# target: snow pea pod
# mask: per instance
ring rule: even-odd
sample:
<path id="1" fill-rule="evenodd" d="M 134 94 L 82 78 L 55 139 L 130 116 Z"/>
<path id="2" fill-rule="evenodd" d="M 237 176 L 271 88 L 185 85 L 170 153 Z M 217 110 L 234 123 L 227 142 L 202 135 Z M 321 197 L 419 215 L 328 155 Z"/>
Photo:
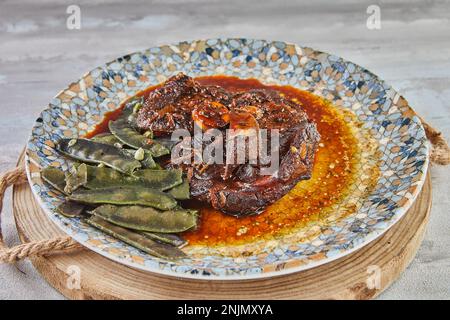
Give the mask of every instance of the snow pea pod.
<path id="1" fill-rule="evenodd" d="M 68 181 L 67 184 L 71 186 L 75 184 L 90 189 L 100 189 L 114 187 L 139 187 L 156 189 L 162 191 L 166 190 L 178 185 L 182 182 L 181 173 L 179 170 L 143 170 L 137 171 L 135 175 L 131 176 L 123 174 L 111 168 L 91 166 L 86 164 L 82 164 L 75 169 L 70 179 L 76 182 Z M 72 191 L 77 188 L 72 188 Z"/>
<path id="2" fill-rule="evenodd" d="M 153 141 L 151 145 L 147 149 L 149 150 L 153 157 L 159 157 L 170 154 L 170 150 L 165 146 L 164 145 L 157 142 L 157 140 L 151 140 Z"/>
<path id="3" fill-rule="evenodd" d="M 102 218 L 114 224 L 135 230 L 151 232 L 168 233 L 176 233 L 185 231 L 197 227 L 197 215 L 192 213 L 190 210 L 176 209 L 168 211 L 161 211 L 148 207 L 133 205 L 135 206 L 125 206 L 103 205 L 91 211 L 93 214 Z"/>
<path id="4" fill-rule="evenodd" d="M 154 160 L 150 151 L 143 149 L 142 149 L 144 153 L 144 159 L 139 161 L 141 162 L 142 168 L 147 169 L 156 169 L 161 167 L 154 161 Z M 131 149 L 122 149 L 122 152 L 128 156 L 131 157 L 135 158 L 135 157 L 137 150 Z"/>
<path id="5" fill-rule="evenodd" d="M 116 143 L 120 143 L 120 139 L 119 141 L 114 135 L 110 134 L 100 134 L 102 135 L 98 135 L 91 138 L 91 142 L 92 141 L 105 144 L 112 145 L 114 146 Z"/>
<path id="6" fill-rule="evenodd" d="M 145 169 L 161 169 L 161 166 L 155 162 L 151 154 L 151 153 L 146 150 L 144 150 L 144 160 L 141 161 L 142 167 Z"/>
<path id="7" fill-rule="evenodd" d="M 180 248 L 186 245 L 187 241 L 178 235 L 174 234 L 167 233 L 149 232 L 142 232 L 143 235 L 150 239 L 155 240 L 159 242 L 166 243 Z"/>
<path id="8" fill-rule="evenodd" d="M 65 176 L 64 172 L 59 169 L 51 167 L 46 167 L 48 168 L 44 168 L 41 172 L 41 176 L 43 180 L 59 191 L 63 193 L 65 193 L 64 189 L 66 184 L 65 180 Z"/>
<path id="9" fill-rule="evenodd" d="M 95 189 L 91 190 L 79 189 L 73 192 L 68 198 L 70 200 L 87 204 L 105 204 L 128 205 L 137 205 L 148 206 L 163 210 L 168 210 L 173 208 L 178 204 L 174 198 L 167 194 L 155 189 L 127 187 L 111 187 L 113 188 Z"/>
<path id="10" fill-rule="evenodd" d="M 92 136 L 91 141 L 97 142 L 110 145 L 117 147 L 118 145 L 122 145 L 123 143 L 113 135 L 109 133 L 105 134 L 101 134 L 93 137 Z M 152 157 L 152 153 L 148 150 L 144 150 L 144 159 L 139 161 L 144 169 L 151 169 L 158 168 L 158 166 Z M 125 155 L 131 158 L 135 158 L 136 150 L 132 149 L 127 149 L 123 148 L 122 151 Z"/>
<path id="11" fill-rule="evenodd" d="M 163 170 L 153 170 L 139 170 L 134 173 L 133 176 L 138 177 L 146 181 L 151 181 L 152 184 L 151 187 L 156 189 L 163 190 L 167 190 L 181 184 L 183 180 L 182 177 L 182 173 L 181 169 Z"/>
<path id="12" fill-rule="evenodd" d="M 122 111 L 120 118 L 125 119 L 132 128 L 137 128 L 137 113 L 141 107 L 142 107 L 144 102 L 144 98 L 142 97 L 136 97 L 138 98 L 133 98 L 128 102 L 125 105 Z"/>
<path id="13" fill-rule="evenodd" d="M 70 174 L 66 180 L 66 192 L 70 194 L 71 193 L 80 187 L 85 187 L 89 189 L 98 189 L 119 186 L 126 186 L 128 181 L 135 181 L 136 179 L 131 176 L 123 174 L 111 168 L 91 166 L 83 163 L 77 167 L 72 168 Z"/>
<path id="14" fill-rule="evenodd" d="M 56 144 L 56 149 L 60 152 L 70 157 L 81 161 L 90 163 L 103 164 L 124 173 L 131 174 L 137 169 L 142 167 L 140 162 L 122 152 L 122 150 L 113 146 L 85 139 L 62 139 Z"/>
<path id="15" fill-rule="evenodd" d="M 186 254 L 178 248 L 170 245 L 158 242 L 148 238 L 141 234 L 113 224 L 97 216 L 93 216 L 86 220 L 87 223 L 109 235 L 122 241 L 153 256 L 173 260 L 186 257 Z"/>
<path id="16" fill-rule="evenodd" d="M 110 145 L 117 147 L 124 144 L 112 134 L 103 134 L 101 135 L 95 136 L 91 139 L 92 141 Z M 147 169 L 151 169 L 158 168 L 158 166 L 154 160 L 150 151 L 144 149 L 144 159 L 140 161 L 143 168 Z M 127 156 L 131 158 L 135 158 L 136 149 L 129 149 L 121 148 L 122 152 Z"/>
<path id="17" fill-rule="evenodd" d="M 83 174 L 80 173 L 84 171 L 82 170 L 86 165 L 84 164 L 80 164 L 82 165 L 73 166 L 66 177 L 66 183 L 65 188 L 64 190 L 66 194 L 70 194 L 71 193 L 75 190 L 83 186 L 84 182 L 85 182 L 85 178 Z"/>
<path id="18" fill-rule="evenodd" d="M 130 126 L 129 122 L 124 118 L 122 117 L 114 121 L 109 121 L 108 125 L 111 132 L 114 136 L 124 144 L 130 147 L 137 149 L 142 148 L 149 151 L 153 157 L 159 157 L 170 153 L 169 149 L 162 145 L 155 142 L 150 136 L 146 136 L 140 133 Z"/>
<path id="19" fill-rule="evenodd" d="M 189 182 L 186 180 L 188 179 L 183 179 L 183 182 L 177 186 L 174 187 L 167 192 L 176 199 L 181 200 L 186 200 L 190 199 L 190 191 Z"/>
<path id="20" fill-rule="evenodd" d="M 114 121 L 109 121 L 108 126 L 112 134 L 119 140 L 123 143 L 133 148 L 137 149 L 143 147 L 147 147 L 151 139 L 141 134 L 131 127 L 125 118 L 120 118 Z"/>
<path id="21" fill-rule="evenodd" d="M 85 205 L 78 203 L 69 201 L 65 201 L 57 207 L 56 211 L 64 216 L 69 218 L 80 217 L 84 216 L 85 211 L 86 207 Z"/>
<path id="22" fill-rule="evenodd" d="M 164 146 L 168 149 L 171 150 L 174 146 L 180 142 L 181 141 L 175 140 L 173 140 L 169 137 L 159 137 L 154 139 L 155 142 Z"/>

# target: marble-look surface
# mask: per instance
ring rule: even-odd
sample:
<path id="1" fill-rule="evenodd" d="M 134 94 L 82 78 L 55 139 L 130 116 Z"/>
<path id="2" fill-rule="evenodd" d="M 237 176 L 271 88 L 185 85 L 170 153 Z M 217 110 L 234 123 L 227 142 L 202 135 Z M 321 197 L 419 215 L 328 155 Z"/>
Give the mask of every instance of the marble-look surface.
<path id="1" fill-rule="evenodd" d="M 422 116 L 450 138 L 450 1 L 414 1 L 398 0 L 390 2 L 346 0 L 338 3 L 322 1 L 202 1 L 198 0 L 180 1 L 110 1 L 0 0 L 0 149 L 0 171 L 12 168 L 28 137 L 32 125 L 40 111 L 58 91 L 90 69 L 124 54 L 156 45 L 192 39 L 219 37 L 237 37 L 260 38 L 298 43 L 335 54 L 366 67 L 395 87 Z M 380 296 L 381 299 L 450 299 L 450 167 L 434 166 L 431 171 L 433 183 L 433 205 L 431 218 L 425 239 L 415 259 L 399 280 Z M 44 281 L 28 262 L 20 262 L 19 267 L 0 265 L 0 299 L 57 299 L 64 298 Z M 18 243 L 11 217 L 11 197 L 7 194 L 2 222 L 6 242 L 11 245 Z M 81 30 L 69 30 L 66 26 L 66 8 L 73 3 L 81 7 Z M 379 4 L 381 11 L 381 30 L 370 30 L 366 27 L 367 7 L 372 4 Z"/>

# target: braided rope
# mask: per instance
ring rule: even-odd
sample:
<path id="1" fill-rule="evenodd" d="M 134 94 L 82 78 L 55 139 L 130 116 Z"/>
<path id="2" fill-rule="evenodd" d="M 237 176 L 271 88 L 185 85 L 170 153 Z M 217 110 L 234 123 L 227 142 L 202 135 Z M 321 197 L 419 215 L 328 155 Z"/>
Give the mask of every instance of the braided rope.
<path id="1" fill-rule="evenodd" d="M 449 146 L 446 141 L 441 132 L 438 131 L 429 124 L 422 118 L 419 116 L 426 133 L 427 138 L 432 145 L 432 149 L 430 157 L 430 162 L 441 165 L 446 165 L 450 164 L 450 150 Z"/>
<path id="2" fill-rule="evenodd" d="M 0 263 L 14 263 L 25 258 L 35 256 L 41 256 L 63 250 L 77 249 L 83 247 L 75 241 L 69 236 L 62 236 L 51 239 L 25 243 L 9 248 L 5 243 L 4 244 L 0 226 Z M 0 177 L 0 218 L 2 210 L 3 201 L 6 190 L 9 186 L 16 185 L 26 182 L 26 175 L 24 167 L 18 167 L 7 172 Z"/>

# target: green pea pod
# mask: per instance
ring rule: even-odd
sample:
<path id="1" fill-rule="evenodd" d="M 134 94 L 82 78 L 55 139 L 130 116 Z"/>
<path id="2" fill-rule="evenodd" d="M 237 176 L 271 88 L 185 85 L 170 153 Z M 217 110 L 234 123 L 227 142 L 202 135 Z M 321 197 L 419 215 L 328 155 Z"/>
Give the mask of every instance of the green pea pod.
<path id="1" fill-rule="evenodd" d="M 167 211 L 160 211 L 152 208 L 140 206 L 125 206 L 103 205 L 92 211 L 92 214 L 98 216 L 112 223 L 128 228 L 141 231 L 165 233 L 176 233 L 185 231 L 197 227 L 197 215 L 193 214 L 187 210 L 179 209 Z"/>
<path id="2" fill-rule="evenodd" d="M 124 144 L 135 149 L 142 148 L 149 151 L 153 157 L 159 157 L 170 153 L 169 149 L 162 145 L 155 142 L 150 136 L 148 137 L 140 133 L 130 126 L 129 122 L 124 118 L 122 117 L 114 121 L 109 121 L 109 128 L 112 134 L 119 140 Z"/>
<path id="3" fill-rule="evenodd" d="M 112 145 L 114 146 L 117 143 L 121 143 L 114 135 L 107 133 L 108 134 L 103 134 L 92 137 L 91 140 L 92 141 L 105 144 Z"/>
<path id="4" fill-rule="evenodd" d="M 130 179 L 133 179 L 132 176 L 125 175 L 113 169 L 105 167 L 98 167 L 90 166 L 84 163 L 76 167 L 73 167 L 70 172 L 66 179 L 66 192 L 69 194 L 73 193 L 76 190 L 81 187 L 85 187 L 91 189 L 98 189 L 102 188 L 113 187 L 114 185 L 110 185 L 112 181 L 120 181 L 126 181 Z M 108 174 L 108 179 L 103 178 Z M 120 185 L 124 185 L 124 182 Z"/>
<path id="5" fill-rule="evenodd" d="M 142 167 L 145 169 L 157 169 L 161 167 L 154 161 L 154 160 L 151 153 L 146 150 L 144 150 L 144 160 L 141 161 Z"/>
<path id="6" fill-rule="evenodd" d="M 137 177 L 146 181 L 151 181 L 151 187 L 160 190 L 167 190 L 174 187 L 179 185 L 183 182 L 181 169 L 165 170 L 150 170 L 139 170 L 134 173 L 133 176 Z"/>
<path id="7" fill-rule="evenodd" d="M 155 138 L 154 141 L 156 143 L 162 145 L 169 150 L 171 150 L 175 145 L 179 143 L 179 141 L 174 141 L 169 137 L 157 137 L 159 138 Z"/>
<path id="8" fill-rule="evenodd" d="M 57 207 L 56 211 L 66 217 L 70 218 L 79 217 L 83 217 L 85 212 L 86 206 L 82 204 L 74 202 L 69 201 L 65 201 Z"/>
<path id="9" fill-rule="evenodd" d="M 170 154 L 170 150 L 165 146 L 161 144 L 158 143 L 157 140 L 153 140 L 153 143 L 147 149 L 149 150 L 153 157 L 159 157 Z"/>
<path id="10" fill-rule="evenodd" d="M 74 166 L 72 167 L 69 173 L 66 177 L 66 183 L 65 188 L 64 190 L 66 194 L 70 194 L 71 193 L 75 190 L 83 186 L 85 182 L 86 178 L 85 177 L 85 170 L 86 164 L 80 164 L 82 165 Z"/>
<path id="11" fill-rule="evenodd" d="M 132 128 L 137 128 L 137 113 L 141 107 L 142 107 L 144 102 L 144 98 L 142 97 L 132 98 L 129 102 L 128 101 L 125 105 L 122 111 L 122 113 L 120 117 L 121 118 L 125 119 Z"/>
<path id="12" fill-rule="evenodd" d="M 144 159 L 140 161 L 143 169 L 156 169 L 160 167 L 154 160 L 150 151 L 143 149 L 144 153 Z M 132 149 L 122 149 L 122 152 L 126 154 L 126 155 L 134 158 L 136 153 L 136 150 Z"/>
<path id="13" fill-rule="evenodd" d="M 154 161 L 152 156 L 150 152 L 147 152 L 147 150 L 143 150 L 145 151 L 145 156 L 144 160 L 141 161 L 142 167 L 143 169 L 147 169 L 162 170 L 162 167 L 157 163 Z"/>
<path id="14" fill-rule="evenodd" d="M 113 135 L 124 144 L 136 149 L 147 146 L 148 144 L 149 138 L 141 134 L 131 127 L 125 118 L 120 118 L 114 121 L 109 121 L 108 127 Z"/>
<path id="15" fill-rule="evenodd" d="M 81 189 L 75 190 L 72 194 L 68 196 L 68 199 L 74 201 L 87 204 L 105 204 L 128 205 L 137 205 L 148 206 L 163 210 L 168 210 L 174 208 L 177 204 L 176 200 L 169 195 L 158 190 L 146 188 L 122 187 L 109 188 L 92 190 Z"/>
<path id="16" fill-rule="evenodd" d="M 187 241 L 181 237 L 175 234 L 166 233 L 148 232 L 142 232 L 143 235 L 150 239 L 155 240 L 159 242 L 166 243 L 177 247 L 180 248 L 184 247 L 187 243 Z"/>
<path id="17" fill-rule="evenodd" d="M 176 247 L 158 242 L 148 238 L 141 234 L 110 223 L 97 216 L 93 216 L 86 220 L 87 223 L 109 235 L 122 241 L 153 256 L 173 260 L 186 257 L 185 253 Z"/>
<path id="18" fill-rule="evenodd" d="M 131 174 L 137 169 L 142 167 L 139 161 L 136 160 L 128 155 L 124 154 L 120 148 L 105 144 L 96 142 L 86 139 L 62 139 L 57 143 L 56 148 L 58 151 L 70 157 L 81 161 L 90 163 L 103 164 L 124 173 Z"/>
<path id="19" fill-rule="evenodd" d="M 43 180 L 59 191 L 63 193 L 65 193 L 64 189 L 66 184 L 65 180 L 65 176 L 64 172 L 59 169 L 51 167 L 46 167 L 48 168 L 44 168 L 41 172 L 41 176 Z"/>
<path id="20" fill-rule="evenodd" d="M 105 131 L 106 132 L 98 133 L 94 136 L 91 138 L 89 139 L 94 139 L 101 138 L 109 136 L 111 136 L 111 134 L 110 133 Z"/>
<path id="21" fill-rule="evenodd" d="M 115 146 L 118 144 L 122 145 L 123 143 L 113 135 L 108 133 L 109 134 L 103 134 L 95 136 L 91 139 L 92 141 L 110 145 Z M 158 166 L 152 157 L 152 153 L 148 150 L 144 150 L 144 159 L 140 161 L 142 168 L 147 169 L 153 169 L 158 168 Z M 121 149 L 123 153 L 127 156 L 131 158 L 135 158 L 136 150 L 132 149 Z"/>
<path id="22" fill-rule="evenodd" d="M 111 168 L 91 166 L 86 164 L 82 164 L 71 171 L 71 175 L 67 179 L 67 186 L 70 186 L 69 194 L 81 186 L 90 189 L 101 189 L 113 187 L 138 187 L 156 189 L 162 191 L 167 190 L 178 185 L 182 182 L 181 172 L 178 170 L 140 170 L 136 172 L 138 175 L 129 176 L 121 173 Z"/>
<path id="23" fill-rule="evenodd" d="M 190 199 L 190 191 L 189 182 L 186 180 L 188 179 L 184 179 L 182 184 L 179 185 L 174 187 L 167 192 L 176 199 L 179 200 L 186 200 Z"/>

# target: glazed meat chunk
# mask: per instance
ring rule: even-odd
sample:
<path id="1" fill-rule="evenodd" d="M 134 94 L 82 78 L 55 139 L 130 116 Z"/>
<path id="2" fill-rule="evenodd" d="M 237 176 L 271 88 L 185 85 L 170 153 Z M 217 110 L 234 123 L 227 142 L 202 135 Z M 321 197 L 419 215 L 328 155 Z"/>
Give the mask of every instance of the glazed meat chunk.
<path id="1" fill-rule="evenodd" d="M 244 92 L 229 92 L 220 87 L 202 85 L 184 74 L 179 74 L 167 80 L 160 88 L 153 91 L 146 100 L 138 115 L 138 126 L 143 130 L 152 130 L 158 135 L 170 135 L 175 129 L 186 129 L 193 133 L 195 124 L 205 131 L 212 128 L 221 130 L 226 154 L 227 140 L 242 135 L 247 138 L 256 133 L 258 139 L 262 139 L 260 133 L 267 128 L 266 143 L 270 152 L 276 151 L 278 155 L 277 169 L 271 174 L 262 174 L 269 164 L 247 160 L 243 163 L 227 163 L 177 164 L 167 163 L 167 167 L 181 167 L 190 179 L 191 197 L 206 202 L 225 213 L 237 216 L 242 216 L 257 213 L 286 194 L 301 180 L 310 179 L 315 155 L 320 138 L 314 123 L 310 121 L 300 104 L 285 98 L 277 91 L 265 89 L 251 90 Z M 274 129 L 278 134 L 278 145 L 272 145 L 272 134 Z M 233 129 L 232 135 L 226 133 L 226 129 Z M 258 148 L 262 141 L 258 140 Z"/>

